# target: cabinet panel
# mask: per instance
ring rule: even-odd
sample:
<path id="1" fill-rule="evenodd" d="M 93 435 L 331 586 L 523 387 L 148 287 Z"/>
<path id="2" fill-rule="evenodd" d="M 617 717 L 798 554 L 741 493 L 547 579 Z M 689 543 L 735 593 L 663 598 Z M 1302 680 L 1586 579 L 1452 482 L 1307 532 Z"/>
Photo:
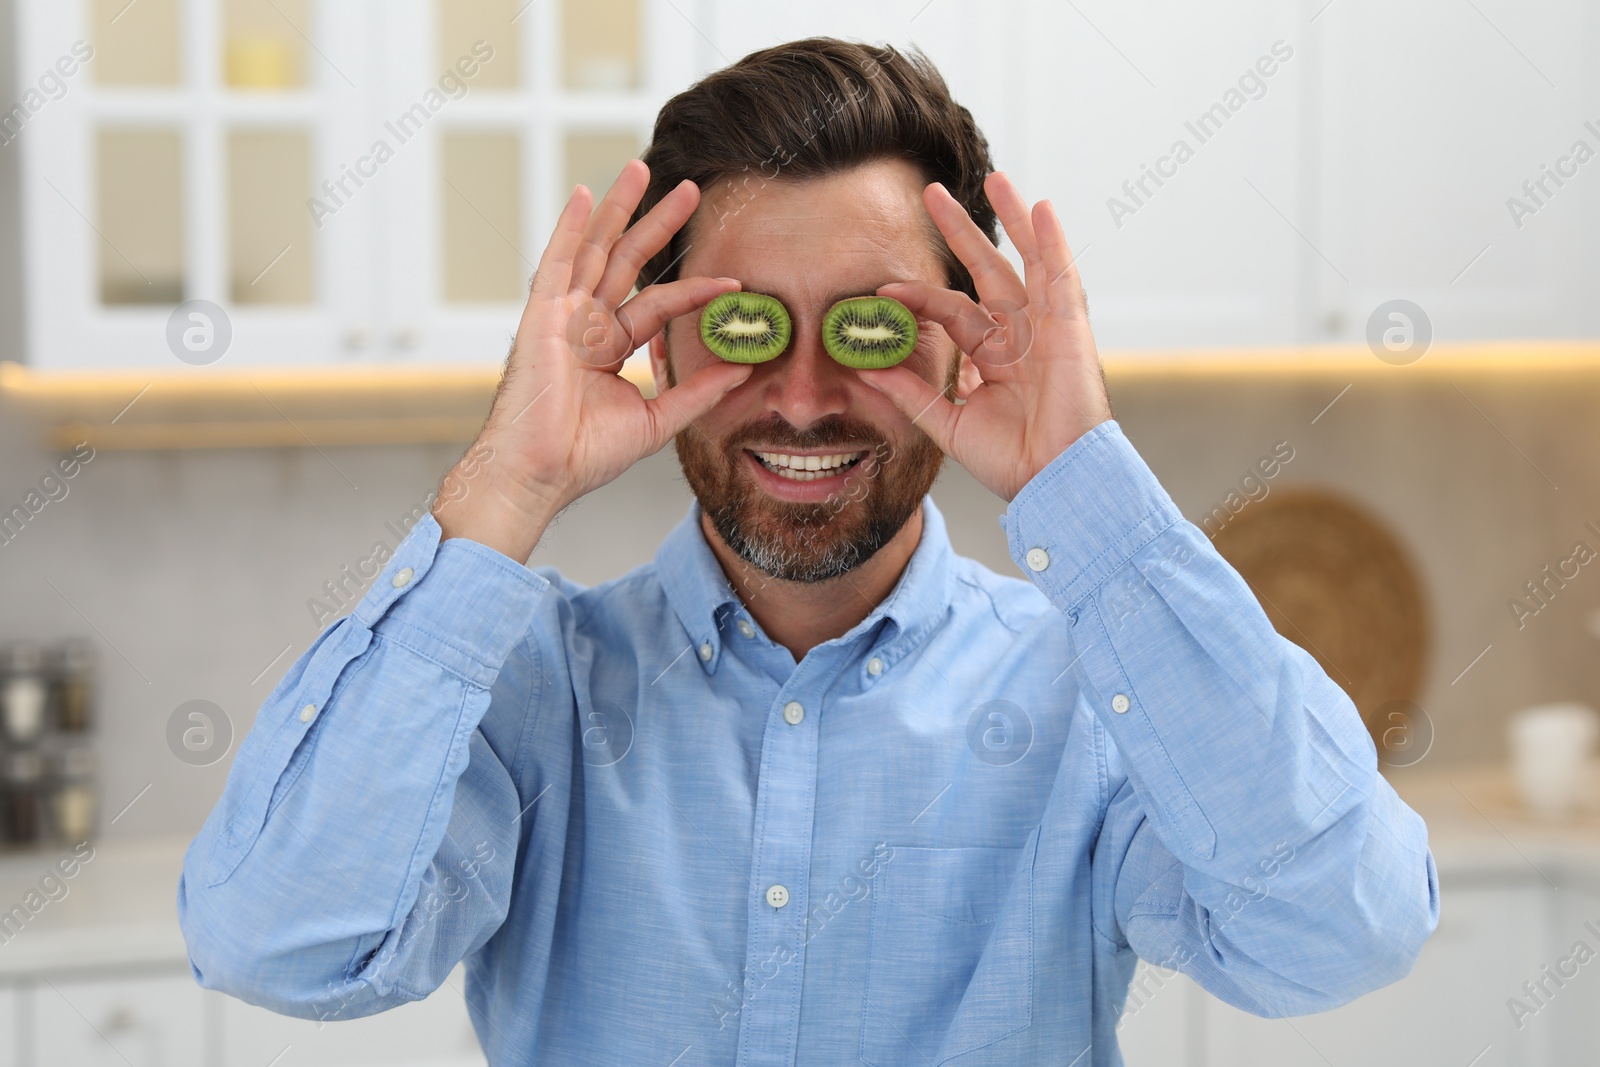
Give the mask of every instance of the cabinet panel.
<path id="1" fill-rule="evenodd" d="M 41 978 L 32 988 L 32 1031 L 36 1064 L 78 1067 L 202 1067 L 205 1023 L 203 992 L 188 974 L 82 980 Z"/>
<path id="2" fill-rule="evenodd" d="M 444 985 L 427 999 L 364 1018 L 320 1021 L 291 1018 L 227 997 L 221 1011 L 223 1062 L 227 1067 L 258 1067 L 282 1053 L 275 1067 L 353 1067 L 363 1065 L 426 1063 L 430 1067 L 471 1067 L 485 1063 L 461 992 L 463 969 L 458 967 Z"/>
<path id="3" fill-rule="evenodd" d="M 1592 249 L 1600 212 L 1592 165 L 1580 166 L 1573 155 L 1590 160 L 1596 147 L 1595 82 L 1587 75 L 1600 31 L 1592 6 L 1567 0 L 1419 0 L 1415 4 L 1333 4 L 1316 23 L 1325 57 L 1316 85 L 1318 128 L 1315 165 L 1320 213 L 1308 235 L 1348 279 L 1323 274 L 1316 279 L 1327 339 L 1360 342 L 1373 309 L 1389 299 L 1409 298 L 1429 313 L 1436 338 L 1591 336 L 1600 328 L 1600 313 L 1592 296 L 1600 271 Z"/>
<path id="4" fill-rule="evenodd" d="M 23 1039 L 25 1031 L 23 1019 L 20 1014 L 22 1008 L 18 992 L 12 987 L 0 986 L 0 1067 L 19 1067 L 19 1044 Z"/>
<path id="5" fill-rule="evenodd" d="M 1505 1002 L 1547 962 L 1545 933 L 1550 902 L 1542 885 L 1512 888 L 1455 887 L 1443 892 L 1440 923 L 1408 977 L 1331 1012 L 1286 1019 L 1260 1019 L 1207 996 L 1207 1064 L 1234 1067 L 1325 1067 L 1329 1064 L 1361 1064 L 1365 1067 L 1408 1067 L 1420 1063 L 1471 1064 L 1475 1067 L 1526 1067 L 1547 1062 L 1542 1053 L 1547 1036 L 1531 1025 L 1519 1031 L 1512 1023 Z"/>
<path id="6" fill-rule="evenodd" d="M 1524 1030 L 1549 1029 L 1549 1063 L 1560 1065 L 1592 1062 L 1600 1045 L 1600 932 L 1600 893 L 1568 890 L 1560 895 L 1553 916 L 1549 950 L 1546 961 L 1556 975 L 1554 980 L 1542 974 L 1536 976 L 1549 992 L 1543 1005 L 1536 1004 L 1521 991 L 1514 992 L 1534 1014 L 1517 1013 Z"/>

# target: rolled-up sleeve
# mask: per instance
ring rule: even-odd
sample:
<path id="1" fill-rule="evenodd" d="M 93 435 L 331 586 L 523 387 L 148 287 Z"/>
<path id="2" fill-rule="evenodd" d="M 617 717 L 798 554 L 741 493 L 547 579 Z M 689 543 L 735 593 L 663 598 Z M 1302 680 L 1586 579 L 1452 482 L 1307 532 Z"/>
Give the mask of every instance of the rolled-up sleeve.
<path id="1" fill-rule="evenodd" d="M 1438 919 L 1437 876 L 1424 824 L 1378 773 L 1375 748 L 1350 698 L 1305 651 L 1276 632 L 1245 581 L 1180 512 L 1114 420 L 1081 437 L 1024 487 L 1001 518 L 1015 562 L 1062 613 L 1070 635 L 1080 696 L 1104 727 L 1109 806 L 1094 854 L 1097 927 L 1150 962 L 1183 970 L 1218 997 L 1259 1015 L 1299 1014 L 1331 1008 L 1406 975 Z"/>

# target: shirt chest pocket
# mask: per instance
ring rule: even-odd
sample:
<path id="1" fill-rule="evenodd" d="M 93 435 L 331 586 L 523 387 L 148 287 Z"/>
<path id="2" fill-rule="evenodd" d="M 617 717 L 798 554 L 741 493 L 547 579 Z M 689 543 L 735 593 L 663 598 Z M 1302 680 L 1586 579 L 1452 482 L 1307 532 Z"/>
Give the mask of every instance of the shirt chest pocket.
<path id="1" fill-rule="evenodd" d="M 936 848 L 898 846 L 883 865 L 874 885 L 862 1031 L 862 1062 L 875 1067 L 934 1066 L 1026 1028 L 1031 1022 L 1033 962 L 1032 929 L 1032 871 L 1037 829 L 1022 847 Z"/>

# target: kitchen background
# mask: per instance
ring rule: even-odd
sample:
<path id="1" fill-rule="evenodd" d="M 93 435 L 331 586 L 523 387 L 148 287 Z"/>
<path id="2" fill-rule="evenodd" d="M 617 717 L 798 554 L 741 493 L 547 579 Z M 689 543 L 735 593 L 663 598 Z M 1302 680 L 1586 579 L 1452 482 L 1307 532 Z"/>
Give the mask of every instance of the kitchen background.
<path id="1" fill-rule="evenodd" d="M 1600 570 L 1572 562 L 1577 541 L 1600 550 L 1600 127 L 1600 6 L 1586 0 L 1418 0 L 1399 9 L 1367 0 L 1210 4 L 1013 1 L 782 5 L 675 0 L 3 0 L 1 20 L 0 125 L 0 361 L 0 512 L 28 511 L 0 540 L 0 646 L 85 639 L 92 659 L 93 860 L 68 882 L 70 894 L 0 933 L 0 1064 L 475 1062 L 456 985 L 388 1017 L 311 1029 L 193 989 L 170 912 L 179 855 L 222 789 L 232 752 L 268 691 L 320 629 L 315 603 L 381 541 L 389 547 L 467 444 L 486 407 L 529 274 L 567 190 L 581 180 L 601 196 L 671 93 L 758 47 L 815 33 L 923 47 L 988 134 L 995 159 L 1030 199 L 1052 198 L 1079 259 L 1119 421 L 1189 519 L 1244 524 L 1307 488 L 1336 493 L 1386 529 L 1415 577 L 1424 623 L 1391 639 L 1418 677 L 1383 696 L 1408 701 L 1383 769 L 1429 820 L 1445 886 L 1445 917 L 1411 979 L 1324 1017 L 1249 1021 L 1178 977 L 1141 970 L 1122 1037 L 1130 1064 L 1358 1063 L 1543 1064 L 1593 1062 L 1600 983 L 1586 968 L 1539 996 L 1524 989 L 1600 925 L 1600 799 L 1587 776 L 1566 816 L 1533 816 L 1510 782 L 1508 728 L 1518 709 L 1557 701 L 1600 702 Z M 532 558 L 592 585 L 647 561 L 690 502 L 670 448 L 565 512 Z M 951 463 L 933 490 L 958 551 L 1014 575 L 996 518 L 1005 506 Z M 493 51 L 361 187 L 325 189 L 480 40 Z M 220 357 L 185 355 L 167 332 L 177 303 L 212 300 L 231 336 Z M 1279 628 L 1354 674 L 1363 615 L 1295 620 Z M 0 857 L 0 910 L 20 902 L 73 843 L 64 837 Z M 171 740 L 174 715 L 190 701 L 209 701 L 214 746 L 197 756 Z M 1255 465 L 1286 442 L 1294 457 L 1266 480 Z M 1398 349 L 1381 340 L 1397 324 L 1414 336 Z"/>

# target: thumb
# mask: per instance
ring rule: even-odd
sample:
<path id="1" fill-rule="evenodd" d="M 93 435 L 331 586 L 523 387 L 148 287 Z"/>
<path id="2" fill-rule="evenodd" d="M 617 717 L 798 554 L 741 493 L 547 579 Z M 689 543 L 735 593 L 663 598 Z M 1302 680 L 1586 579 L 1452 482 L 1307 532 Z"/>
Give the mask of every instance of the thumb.
<path id="1" fill-rule="evenodd" d="M 694 421 L 707 413 L 729 392 L 744 382 L 754 370 L 754 364 L 737 364 L 720 362 L 703 368 L 645 403 L 655 427 L 654 447 L 659 448 Z"/>
<path id="2" fill-rule="evenodd" d="M 888 396 L 892 403 L 945 453 L 950 454 L 949 446 L 960 409 L 946 398 L 940 390 L 906 367 L 897 366 L 883 369 L 856 371 L 866 384 Z"/>

